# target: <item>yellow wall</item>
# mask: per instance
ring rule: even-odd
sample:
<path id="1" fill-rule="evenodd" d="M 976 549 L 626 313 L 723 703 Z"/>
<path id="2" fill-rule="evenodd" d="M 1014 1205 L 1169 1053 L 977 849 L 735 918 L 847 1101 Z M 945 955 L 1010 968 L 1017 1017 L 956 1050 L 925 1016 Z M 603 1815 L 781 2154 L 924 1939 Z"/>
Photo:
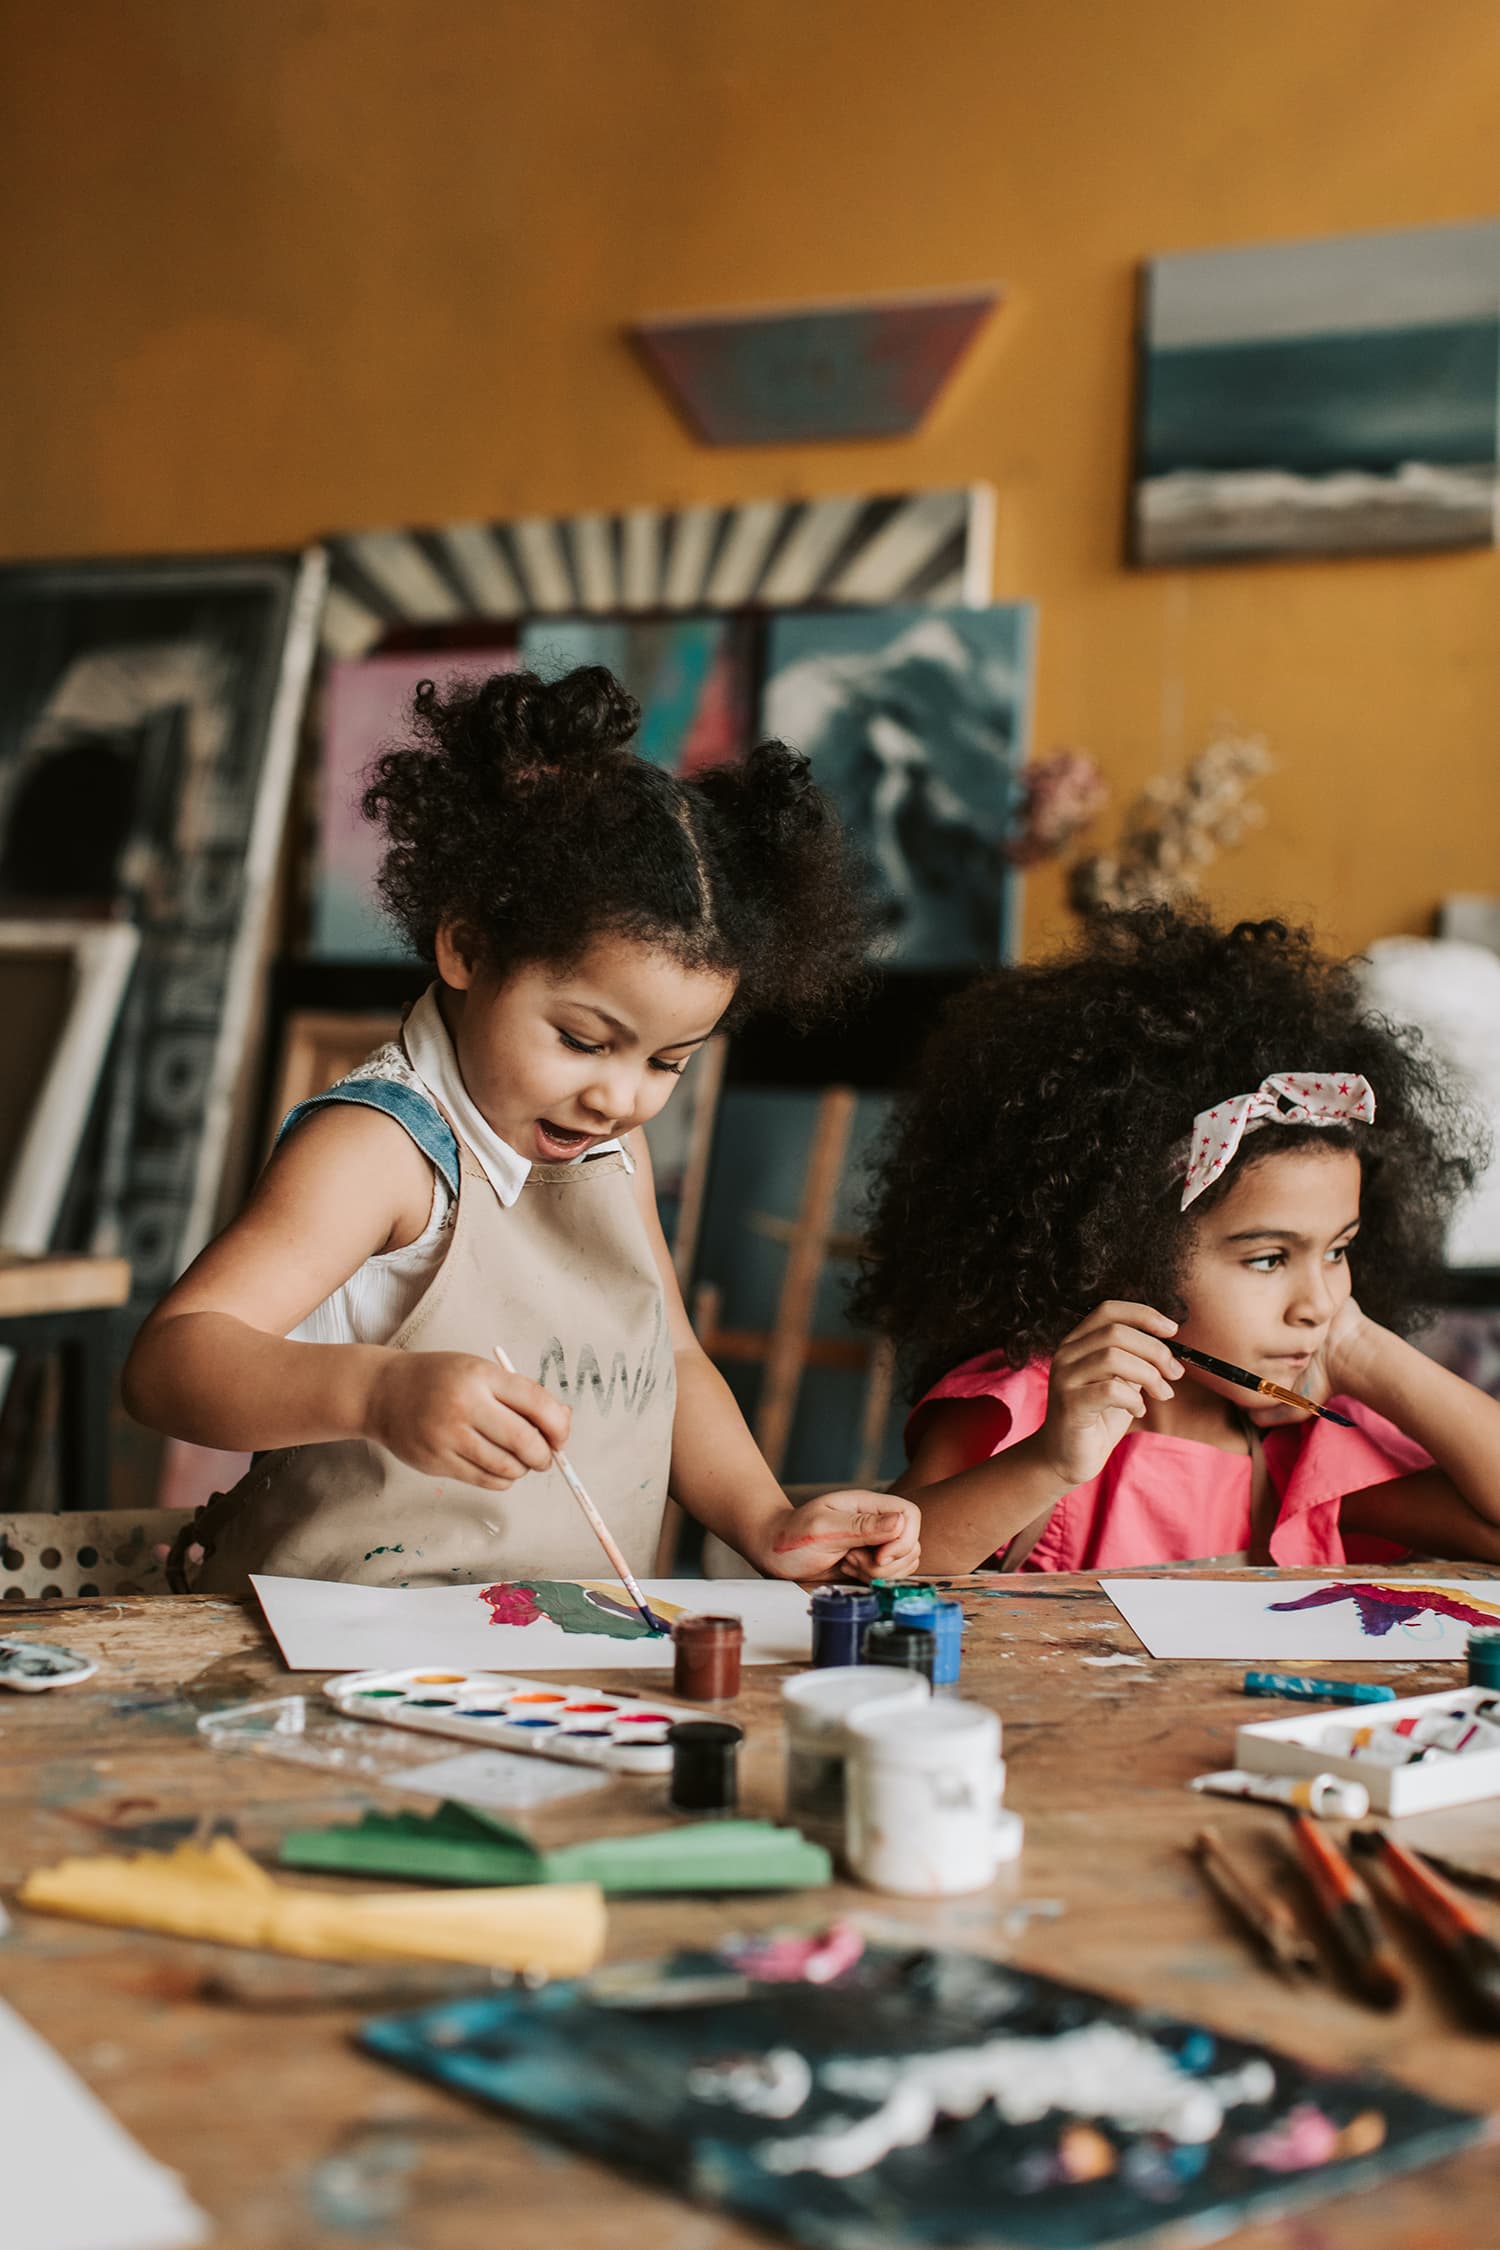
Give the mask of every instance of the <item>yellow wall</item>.
<path id="1" fill-rule="evenodd" d="M 1443 892 L 1500 888 L 1500 555 L 1127 573 L 1118 562 L 1129 458 L 1132 302 L 1136 262 L 1156 251 L 1488 215 L 1500 208 L 1500 9 L 1485 0 L 1256 0 L 574 0 L 7 0 L 5 133 L 0 138 L 0 550 L 12 556 L 291 543 L 330 527 L 989 478 L 1001 495 L 996 593 L 1041 604 L 1037 747 L 1087 745 L 1123 790 L 1193 751 L 1221 716 L 1268 734 L 1281 766 L 1265 790 L 1270 826 L 1222 868 L 1212 895 L 1233 908 L 1274 901 L 1308 910 L 1341 942 L 1424 927 Z M 619 341 L 620 323 L 643 312 L 964 283 L 995 277 L 1008 304 L 924 433 L 902 444 L 714 452 L 688 438 Z M 1055 880 L 1031 886 L 1028 943 L 1061 923 Z"/>

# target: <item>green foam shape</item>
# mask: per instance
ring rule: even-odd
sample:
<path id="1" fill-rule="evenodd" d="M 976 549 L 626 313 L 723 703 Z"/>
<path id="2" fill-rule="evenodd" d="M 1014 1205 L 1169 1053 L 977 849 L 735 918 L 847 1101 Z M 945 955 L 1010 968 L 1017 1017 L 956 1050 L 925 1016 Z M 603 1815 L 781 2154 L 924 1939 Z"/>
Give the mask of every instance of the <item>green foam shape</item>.
<path id="1" fill-rule="evenodd" d="M 714 1820 L 624 1837 L 602 1837 L 547 1853 L 538 1852 L 518 1829 L 471 1808 L 446 1800 L 433 1814 L 367 1812 L 358 1822 L 290 1832 L 282 1840 L 278 1855 L 281 1865 L 418 1881 L 481 1886 L 553 1882 L 595 1881 L 608 1893 L 823 1888 L 833 1880 L 830 1854 L 795 1830 L 760 1820 Z"/>

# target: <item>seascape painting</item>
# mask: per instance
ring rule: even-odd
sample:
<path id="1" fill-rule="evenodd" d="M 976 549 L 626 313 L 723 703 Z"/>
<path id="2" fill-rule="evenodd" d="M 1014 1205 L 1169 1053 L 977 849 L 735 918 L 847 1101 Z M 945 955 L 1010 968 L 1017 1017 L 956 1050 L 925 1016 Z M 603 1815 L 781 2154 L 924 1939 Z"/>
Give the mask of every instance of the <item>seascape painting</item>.
<path id="1" fill-rule="evenodd" d="M 1016 771 L 1026 755 L 1033 612 L 1013 603 L 979 611 L 902 609 L 781 616 L 770 623 L 760 731 L 805 752 L 867 862 L 881 920 L 878 954 L 883 965 L 906 970 L 991 966 L 1009 951 L 1013 883 L 1003 853 Z"/>
<path id="2" fill-rule="evenodd" d="M 1500 220 L 1160 258 L 1145 274 L 1133 519 L 1134 560 L 1169 564 L 1253 557 L 1369 553 L 1491 545 L 1495 540 L 1500 394 Z"/>

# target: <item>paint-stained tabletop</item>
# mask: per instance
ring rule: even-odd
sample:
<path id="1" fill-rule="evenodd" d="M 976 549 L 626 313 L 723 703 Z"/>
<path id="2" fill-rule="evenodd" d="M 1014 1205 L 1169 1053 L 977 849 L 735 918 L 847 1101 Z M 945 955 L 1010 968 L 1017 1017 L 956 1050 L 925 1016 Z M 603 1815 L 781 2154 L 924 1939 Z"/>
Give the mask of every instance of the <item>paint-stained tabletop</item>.
<path id="1" fill-rule="evenodd" d="M 92 1680 L 42 1696 L 0 1696 L 0 1876 L 12 1925 L 0 1942 L 0 1993 L 55 2046 L 154 2156 L 181 2172 L 224 2250 L 334 2250 L 355 2241 L 400 2250 L 635 2250 L 749 2250 L 766 2237 L 611 2173 L 508 2122 L 377 2064 L 352 2044 L 361 2017 L 473 1980 L 468 1972 L 346 1970 L 25 1913 L 13 1892 L 28 1870 L 82 1853 L 163 1845 L 219 1820 L 268 1861 L 285 1830 L 410 1801 L 321 1770 L 211 1748 L 195 1727 L 204 1712 L 321 1683 L 286 1672 L 254 1606 L 200 1597 L 5 1605 L 2 1629 L 60 1641 L 98 1661 Z M 612 1899 L 609 1957 L 623 1960 L 791 1921 L 809 1925 L 851 1909 L 902 1923 L 918 1939 L 975 1949 L 1193 2018 L 1331 2067 L 1382 2067 L 1424 2092 L 1483 2110 L 1500 2098 L 1500 2042 L 1467 2031 L 1419 1940 L 1398 1931 L 1411 1971 L 1411 1997 L 1394 2020 L 1362 2007 L 1331 1968 L 1313 1986 L 1288 1986 L 1257 1965 L 1195 1872 L 1186 1848 L 1206 1816 L 1244 1860 L 1270 1874 L 1286 1849 L 1279 1813 L 1188 1793 L 1189 1776 L 1233 1763 L 1234 1728 L 1272 1707 L 1245 1703 L 1241 1663 L 1151 1661 L 1093 1579 L 1055 1576 L 957 1588 L 968 1616 L 962 1690 L 1002 1714 L 1009 1804 L 1026 1818 L 1025 1856 L 989 1892 L 927 1906 L 850 1889 L 749 1899 Z M 1498 2239 L 1500 2149 L 1481 2149 L 1291 2219 L 1233 2233 L 1236 2250 L 1455 2250 Z M 522 1817 L 542 1847 L 665 1824 L 662 1780 L 622 1779 Z M 746 1726 L 741 1809 L 781 1814 L 780 1670 L 755 1667 L 732 1714 Z M 1394 1664 L 1377 1673 L 1410 1694 L 1454 1685 L 1453 1664 Z M 1500 1865 L 1500 1814 L 1478 1807 L 1450 1820 L 1492 1819 L 1489 1854 Z M 1400 1832 L 1443 1845 L 1432 1815 Z M 598 1673 L 597 1685 L 641 1686 L 641 1675 Z M 1500 1935 L 1500 1902 L 1478 1908 Z"/>

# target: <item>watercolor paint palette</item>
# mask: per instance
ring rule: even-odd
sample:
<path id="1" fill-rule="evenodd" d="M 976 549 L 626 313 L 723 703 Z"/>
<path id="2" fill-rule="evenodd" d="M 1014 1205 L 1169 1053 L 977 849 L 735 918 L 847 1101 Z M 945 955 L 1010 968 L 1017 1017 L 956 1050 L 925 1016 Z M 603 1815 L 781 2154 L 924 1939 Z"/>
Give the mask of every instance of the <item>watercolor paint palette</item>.
<path id="1" fill-rule="evenodd" d="M 613 2005 L 585 1981 L 471 1998 L 365 2024 L 361 2042 L 377 2055 L 494 2105 L 682 2196 L 776 2230 L 813 2250 L 937 2250 L 938 2245 L 1090 2250 L 1121 2243 L 1203 2243 L 1299 2207 L 1376 2183 L 1485 2138 L 1488 2121 L 1374 2074 L 1323 2072 L 1273 2049 L 971 1954 L 876 1945 L 825 1984 L 749 1981 L 749 1991 L 715 1998 L 708 1979 L 726 1968 L 718 1955 L 679 1953 L 659 1965 L 655 1998 Z M 673 1981 L 708 1994 L 697 2005 L 671 2004 Z"/>
<path id="2" fill-rule="evenodd" d="M 672 1755 L 666 1731 L 673 1722 L 703 1718 L 701 1709 L 561 1681 L 490 1672 L 463 1673 L 436 1668 L 360 1672 L 328 1681 L 324 1692 L 344 1716 L 450 1737 L 481 1747 L 525 1752 L 622 1773 L 657 1774 L 671 1771 Z"/>

